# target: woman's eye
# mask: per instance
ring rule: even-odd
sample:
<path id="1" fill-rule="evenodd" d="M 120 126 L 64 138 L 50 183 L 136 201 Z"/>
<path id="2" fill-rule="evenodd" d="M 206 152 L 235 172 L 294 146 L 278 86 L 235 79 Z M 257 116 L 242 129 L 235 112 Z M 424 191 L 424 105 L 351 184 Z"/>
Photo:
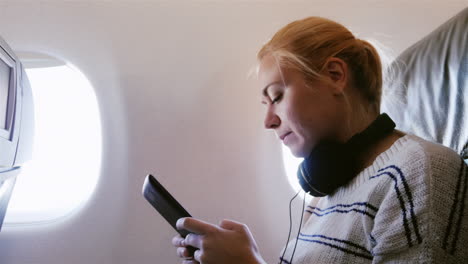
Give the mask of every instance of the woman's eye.
<path id="1" fill-rule="evenodd" d="M 278 95 L 272 100 L 273 105 L 275 103 L 277 103 L 280 99 L 281 101 L 282 95 L 282 94 Z"/>

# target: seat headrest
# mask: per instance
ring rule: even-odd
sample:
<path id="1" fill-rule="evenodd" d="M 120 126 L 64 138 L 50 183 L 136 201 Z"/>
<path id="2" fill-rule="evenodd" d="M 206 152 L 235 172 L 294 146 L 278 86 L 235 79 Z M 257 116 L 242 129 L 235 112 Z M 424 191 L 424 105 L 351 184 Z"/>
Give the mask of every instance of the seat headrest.
<path id="1" fill-rule="evenodd" d="M 392 64 L 391 68 L 395 70 L 395 82 L 385 90 L 382 100 L 382 111 L 386 112 L 395 120 L 398 129 L 444 145 L 453 149 L 466 159 L 468 158 L 468 15 L 468 8 L 466 8 L 425 37 L 404 51 Z"/>

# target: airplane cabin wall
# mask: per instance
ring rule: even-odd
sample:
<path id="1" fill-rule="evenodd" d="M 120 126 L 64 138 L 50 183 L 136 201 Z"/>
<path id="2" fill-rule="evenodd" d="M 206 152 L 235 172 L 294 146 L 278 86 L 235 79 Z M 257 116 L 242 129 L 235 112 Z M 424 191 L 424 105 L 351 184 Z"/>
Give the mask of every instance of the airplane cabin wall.
<path id="1" fill-rule="evenodd" d="M 193 216 L 216 223 L 225 217 L 246 223 L 254 234 L 263 256 L 270 263 L 275 263 L 286 239 L 289 226 L 288 203 L 294 193 L 285 176 L 281 154 L 281 146 L 273 132 L 263 130 L 263 107 L 260 103 L 259 84 L 247 75 L 255 64 L 255 52 L 278 29 L 290 21 L 312 15 L 324 16 L 342 22 L 361 37 L 377 39 L 398 54 L 466 6 L 465 1 L 333 1 L 238 1 L 74 1 L 0 1 L 0 34 L 15 51 L 33 51 L 46 53 L 73 64 L 87 76 L 96 90 L 103 126 L 103 156 L 100 181 L 90 201 L 75 213 L 54 223 L 25 226 L 4 226 L 0 236 L 0 263 L 81 263 L 179 263 L 170 240 L 175 233 L 141 196 L 141 187 L 146 174 L 153 173 Z M 301 210 L 297 199 L 294 209 Z"/>

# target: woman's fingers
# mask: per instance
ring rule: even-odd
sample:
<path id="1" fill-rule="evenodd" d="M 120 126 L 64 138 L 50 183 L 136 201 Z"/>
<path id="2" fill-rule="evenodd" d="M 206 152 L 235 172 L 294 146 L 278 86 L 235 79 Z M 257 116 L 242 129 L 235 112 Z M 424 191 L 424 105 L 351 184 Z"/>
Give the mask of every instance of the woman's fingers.
<path id="1" fill-rule="evenodd" d="M 184 238 L 179 235 L 178 235 L 174 237 L 173 236 L 172 243 L 175 247 L 182 247 L 183 245 Z"/>
<path id="2" fill-rule="evenodd" d="M 217 227 L 216 226 L 198 219 L 193 218 L 189 217 L 185 217 L 178 220 L 176 224 L 177 228 L 186 230 L 192 233 L 204 235 L 203 234 L 209 233 L 217 229 Z"/>
<path id="3" fill-rule="evenodd" d="M 184 260 L 183 259 L 182 264 L 200 264 L 198 261 L 194 260 Z"/>
<path id="4" fill-rule="evenodd" d="M 229 220 L 225 219 L 221 221 L 219 225 L 221 228 L 229 230 L 238 230 L 245 229 L 246 227 L 245 225 L 239 222 L 238 222 L 231 220 Z"/>
<path id="5" fill-rule="evenodd" d="M 177 253 L 178 257 L 185 259 L 189 259 L 187 260 L 193 259 L 193 251 L 191 251 L 185 247 L 178 247 L 177 249 Z"/>
<path id="6" fill-rule="evenodd" d="M 191 246 L 197 248 L 201 248 L 203 243 L 201 235 L 193 234 L 194 233 L 189 233 L 185 238 L 183 242 L 182 241 L 183 246 Z"/>
<path id="7" fill-rule="evenodd" d="M 184 238 L 178 235 L 173 238 L 172 242 L 177 248 L 177 255 L 182 259 L 182 263 L 190 264 L 211 263 L 219 263 L 219 259 L 223 261 L 222 263 L 254 263 L 258 262 L 264 263 L 260 256 L 258 249 L 251 233 L 246 225 L 232 220 L 222 220 L 219 225 L 210 224 L 200 220 L 189 217 L 190 218 L 182 218 L 177 221 L 177 228 L 189 231 L 189 234 Z"/>
<path id="8" fill-rule="evenodd" d="M 202 262 L 201 258 L 202 260 L 202 251 L 200 250 L 196 250 L 194 253 L 194 260 L 195 260 L 201 263 Z"/>

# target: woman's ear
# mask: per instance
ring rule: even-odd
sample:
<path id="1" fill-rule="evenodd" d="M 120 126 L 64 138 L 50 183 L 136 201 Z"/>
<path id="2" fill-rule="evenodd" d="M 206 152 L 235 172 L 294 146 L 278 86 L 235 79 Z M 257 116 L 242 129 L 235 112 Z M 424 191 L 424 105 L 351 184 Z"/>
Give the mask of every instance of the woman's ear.
<path id="1" fill-rule="evenodd" d="M 343 60 L 338 58 L 332 57 L 327 60 L 325 70 L 324 68 L 325 73 L 328 77 L 330 82 L 333 84 L 334 90 L 334 94 L 343 94 L 348 82 L 348 69 L 347 64 Z"/>

